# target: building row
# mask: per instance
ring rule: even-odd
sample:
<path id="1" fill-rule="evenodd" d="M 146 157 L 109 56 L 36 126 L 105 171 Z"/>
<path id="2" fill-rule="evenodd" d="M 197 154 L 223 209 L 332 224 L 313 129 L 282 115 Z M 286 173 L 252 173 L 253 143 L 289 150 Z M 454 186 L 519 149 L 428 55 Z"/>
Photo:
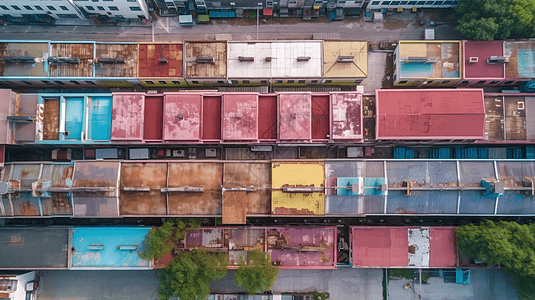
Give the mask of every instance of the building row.
<path id="1" fill-rule="evenodd" d="M 94 1 L 90 2 L 87 0 L 42 0 L 38 1 L 32 0 L 2 0 L 0 3 L 0 15 L 2 19 L 9 21 L 15 19 L 24 19 L 28 22 L 39 20 L 44 21 L 51 18 L 56 20 L 63 19 L 89 19 L 93 16 L 105 17 L 109 19 L 124 20 L 134 20 L 145 21 L 150 19 L 149 9 L 146 0 L 116 0 Z"/>
<path id="2" fill-rule="evenodd" d="M 470 216 L 520 216 L 535 215 L 535 194 L 534 190 L 535 164 L 532 160 L 371 160 L 338 159 L 328 160 L 216 161 L 148 161 L 144 160 L 130 161 L 119 160 L 31 163 L 8 163 L 2 170 L 1 185 L 0 216 L 4 218 L 42 218 L 63 217 L 70 218 L 173 217 L 222 217 L 223 224 L 245 224 L 248 217 L 345 217 L 417 215 Z"/>
<path id="3" fill-rule="evenodd" d="M 140 227 L 77 227 L 16 228 L 4 228 L 0 230 L 0 240 L 3 246 L 0 262 L 0 270 L 22 269 L 116 270 L 137 270 L 163 268 L 180 252 L 204 249 L 209 252 L 226 253 L 229 259 L 229 269 L 239 268 L 239 260 L 247 261 L 247 251 L 258 249 L 270 254 L 272 264 L 282 269 L 337 269 L 337 226 L 313 226 L 301 227 L 291 226 L 269 227 L 217 227 L 188 230 L 185 238 L 177 242 L 172 252 L 165 257 L 149 261 L 141 259 L 139 255 L 144 248 L 143 241 L 150 228 Z M 350 226 L 351 238 L 349 244 L 351 266 L 355 268 L 381 268 L 385 267 L 408 268 L 452 268 L 469 265 L 469 261 L 457 253 L 455 227 L 374 227 Z"/>
<path id="4" fill-rule="evenodd" d="M 367 43 L 356 41 L 337 41 L 303 40 L 292 41 L 228 42 L 224 41 L 202 42 L 136 43 L 74 42 L 38 41 L 8 41 L 0 42 L 0 82 L 8 86 L 31 87 L 122 87 L 143 86 L 147 88 L 166 88 L 211 85 L 287 85 L 349 84 L 353 85 L 367 77 Z"/>
<path id="5" fill-rule="evenodd" d="M 249 150 L 248 159 L 278 158 L 272 155 L 275 146 L 321 146 L 328 145 L 345 147 L 396 144 L 454 143 L 486 146 L 520 144 L 529 146 L 535 139 L 535 98 L 528 94 L 484 94 L 482 89 L 377 89 L 375 96 L 352 92 L 292 92 L 270 93 L 200 91 L 152 93 L 125 92 L 107 93 L 18 93 L 5 89 L 0 91 L 0 104 L 5 108 L 0 115 L 0 145 L 43 145 L 72 148 L 72 145 L 84 145 L 87 149 L 70 149 L 84 154 L 73 159 L 104 158 L 93 148 L 106 148 L 117 153 L 117 146 L 140 147 L 159 147 L 158 151 L 166 154 L 151 155 L 149 148 L 137 149 L 138 158 L 148 159 L 156 157 L 198 158 L 198 153 L 172 155 L 176 151 L 195 146 L 213 148 L 241 146 Z M 219 148 L 205 158 L 233 159 L 231 154 Z M 479 158 L 508 158 L 503 153 Z M 347 157 L 363 157 L 363 155 L 347 154 Z M 519 158 L 533 158 L 527 154 Z M 126 158 L 115 153 L 115 158 Z M 455 156 L 443 156 L 440 158 L 455 158 Z"/>

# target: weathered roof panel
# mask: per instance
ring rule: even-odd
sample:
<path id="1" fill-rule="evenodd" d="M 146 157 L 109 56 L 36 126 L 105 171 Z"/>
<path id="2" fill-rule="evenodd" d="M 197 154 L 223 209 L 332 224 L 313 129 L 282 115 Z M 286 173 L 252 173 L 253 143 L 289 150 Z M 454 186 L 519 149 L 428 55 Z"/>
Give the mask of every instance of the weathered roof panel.
<path id="1" fill-rule="evenodd" d="M 49 59 L 50 65 L 50 77 L 93 77 L 94 43 L 51 43 L 51 49 L 50 58 L 78 58 L 78 63 L 63 63 L 61 62 L 57 63 Z"/>
<path id="2" fill-rule="evenodd" d="M 165 95 L 164 102 L 164 127 L 163 136 L 164 140 L 187 141 L 197 141 L 201 139 L 202 109 L 202 95 L 194 93 L 179 93 L 175 94 L 169 93 Z"/>
<path id="3" fill-rule="evenodd" d="M 331 101 L 331 123 L 332 133 L 331 137 L 334 139 L 343 139 L 362 140 L 363 138 L 362 98 L 362 95 L 355 93 L 330 93 Z"/>
<path id="4" fill-rule="evenodd" d="M 245 188 L 249 187 L 253 188 L 253 191 L 247 192 L 245 205 L 246 205 L 246 214 L 271 214 L 271 193 L 269 189 L 271 186 L 271 164 L 268 162 L 238 163 L 224 162 L 223 182 L 223 186 L 227 188 Z"/>
<path id="5" fill-rule="evenodd" d="M 259 113 L 258 108 L 258 94 L 236 93 L 225 93 L 223 96 L 223 119 L 222 134 L 223 140 L 258 140 L 258 117 Z"/>
<path id="6" fill-rule="evenodd" d="M 167 210 L 166 195 L 159 189 L 167 187 L 167 163 L 132 163 L 124 162 L 121 164 L 120 181 L 121 188 L 119 200 L 120 210 L 121 215 L 163 215 L 167 214 Z M 139 189 L 141 188 L 149 188 L 151 191 L 136 191 L 132 189 Z"/>
<path id="7" fill-rule="evenodd" d="M 139 67 L 138 76 L 148 78 L 179 78 L 183 77 L 183 43 L 170 42 L 172 43 L 138 43 L 139 55 Z"/>
<path id="8" fill-rule="evenodd" d="M 407 228 L 377 227 L 373 227 L 351 226 L 352 240 L 352 248 L 353 254 L 351 263 L 353 267 L 395 267 L 408 266 L 408 232 Z"/>
<path id="9" fill-rule="evenodd" d="M 9 42 L 7 43 L 0 43 L 0 56 L 7 59 L 0 60 L 0 76 L 38 76 L 45 77 L 47 76 L 47 72 L 46 68 L 48 56 L 48 43 L 43 43 L 39 42 L 35 43 L 19 43 Z M 10 58 L 15 59 L 22 57 L 27 57 L 35 59 L 33 63 L 18 63 L 15 61 L 8 61 Z"/>
<path id="10" fill-rule="evenodd" d="M 60 269 L 64 269 L 68 268 L 68 263 L 69 243 L 70 237 L 69 228 L 62 228 L 44 227 L 42 228 L 26 228 L 22 229 L 4 228 L 0 229 L 0 243 L 3 247 L 0 247 L 0 269 L 19 269 L 24 268 L 41 269 L 45 268 Z"/>
<path id="11" fill-rule="evenodd" d="M 437 90 L 376 90 L 377 113 L 377 125 L 376 138 L 380 140 L 385 139 L 397 140 L 420 139 L 483 139 L 485 130 L 485 114 L 483 94 L 483 89 L 457 90 L 435 89 Z"/>
<path id="12" fill-rule="evenodd" d="M 144 124 L 144 113 L 145 103 L 144 94 L 140 93 L 114 93 L 113 96 L 112 122 L 111 137 L 112 140 L 143 140 Z"/>
<path id="13" fill-rule="evenodd" d="M 278 93 L 279 115 L 278 125 L 279 135 L 279 139 L 284 140 L 308 140 L 312 138 L 311 109 L 311 93 Z"/>
<path id="14" fill-rule="evenodd" d="M 535 59 L 533 59 L 535 55 L 535 41 L 504 41 L 504 56 L 509 58 L 509 62 L 505 64 L 505 70 L 506 78 L 510 79 L 525 78 L 531 78 L 535 77 Z"/>
<path id="15" fill-rule="evenodd" d="M 96 77 L 137 77 L 138 65 L 138 45 L 136 44 L 99 43 L 96 43 L 96 57 L 95 72 Z M 110 62 L 106 62 L 106 59 L 122 59 L 122 62 L 116 63 Z"/>
<path id="16" fill-rule="evenodd" d="M 185 57 L 186 62 L 185 78 L 223 79 L 226 78 L 227 72 L 227 42 L 185 42 Z M 199 62 L 196 60 L 199 58 L 213 58 L 213 63 Z"/>

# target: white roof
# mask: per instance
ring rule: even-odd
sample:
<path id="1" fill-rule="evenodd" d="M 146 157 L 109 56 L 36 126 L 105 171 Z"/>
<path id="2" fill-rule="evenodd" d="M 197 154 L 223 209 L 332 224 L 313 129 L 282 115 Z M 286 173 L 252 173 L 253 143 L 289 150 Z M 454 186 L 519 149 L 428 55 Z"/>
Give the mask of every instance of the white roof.
<path id="1" fill-rule="evenodd" d="M 322 74 L 322 41 L 274 41 L 272 42 L 228 42 L 228 78 L 321 78 Z M 254 61 L 241 61 L 237 58 L 241 56 L 244 57 L 254 57 Z M 297 57 L 311 57 L 306 61 L 297 61 Z M 265 57 L 272 57 L 271 61 L 266 61 Z"/>

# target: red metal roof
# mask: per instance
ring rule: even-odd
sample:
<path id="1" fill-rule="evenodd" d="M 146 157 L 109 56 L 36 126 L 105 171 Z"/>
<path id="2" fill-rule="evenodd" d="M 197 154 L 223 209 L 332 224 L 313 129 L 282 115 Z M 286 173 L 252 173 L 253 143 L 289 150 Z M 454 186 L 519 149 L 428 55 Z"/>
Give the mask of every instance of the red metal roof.
<path id="1" fill-rule="evenodd" d="M 187 141 L 197 141 L 201 139 L 202 95 L 193 93 L 168 93 L 165 95 L 164 114 L 164 140 Z"/>
<path id="2" fill-rule="evenodd" d="M 153 78 L 164 77 L 178 78 L 183 77 L 183 43 L 150 43 L 148 44 L 139 44 L 139 68 L 138 77 L 151 77 Z M 159 62 L 160 57 L 161 58 L 167 59 L 167 63 Z"/>
<path id="3" fill-rule="evenodd" d="M 430 228 L 430 258 L 429 267 L 453 267 L 457 266 L 456 261 L 457 255 L 455 239 L 455 227 L 436 227 L 434 228 Z"/>
<path id="4" fill-rule="evenodd" d="M 111 135 L 111 140 L 142 140 L 143 136 L 144 118 L 144 106 L 145 108 L 144 94 L 140 93 L 114 93 L 113 96 L 112 122 Z"/>
<path id="5" fill-rule="evenodd" d="M 279 139 L 284 140 L 308 140 L 312 138 L 311 121 L 311 93 L 285 93 L 283 94 L 278 94 L 279 110 Z"/>
<path id="6" fill-rule="evenodd" d="M 473 78 L 504 79 L 505 73 L 504 64 L 488 64 L 487 59 L 492 56 L 503 56 L 503 41 L 463 41 L 464 57 L 464 78 L 467 79 Z M 478 57 L 478 62 L 474 63 L 469 62 L 471 57 Z"/>
<path id="7" fill-rule="evenodd" d="M 258 140 L 258 94 L 236 93 L 225 93 L 223 96 L 223 123 L 222 134 L 223 140 Z"/>
<path id="8" fill-rule="evenodd" d="M 408 266 L 408 229 L 404 227 L 391 228 L 393 227 L 360 227 L 352 227 L 352 245 L 353 256 L 352 263 L 353 267 L 387 267 Z"/>
<path id="9" fill-rule="evenodd" d="M 350 139 L 363 140 L 362 97 L 363 95 L 356 93 L 331 93 L 331 105 L 332 113 L 331 117 L 332 137 L 334 139 Z"/>
<path id="10" fill-rule="evenodd" d="M 268 7 L 264 7 L 266 8 L 263 8 L 263 15 L 266 16 L 272 16 L 273 14 L 273 9 Z"/>
<path id="11" fill-rule="evenodd" d="M 404 140 L 435 139 L 484 139 L 485 117 L 483 89 L 464 89 L 460 90 L 444 89 L 435 89 L 431 90 L 376 90 L 376 139 Z"/>

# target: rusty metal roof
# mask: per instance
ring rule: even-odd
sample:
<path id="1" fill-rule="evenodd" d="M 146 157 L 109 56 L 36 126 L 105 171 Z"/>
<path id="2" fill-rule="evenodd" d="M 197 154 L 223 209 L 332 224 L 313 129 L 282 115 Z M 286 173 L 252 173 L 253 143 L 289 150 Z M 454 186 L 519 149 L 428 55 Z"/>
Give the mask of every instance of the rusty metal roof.
<path id="1" fill-rule="evenodd" d="M 74 63 L 54 62 L 49 59 L 50 65 L 49 77 L 93 77 L 94 43 L 51 43 L 51 49 L 50 58 L 69 58 L 73 59 L 78 58 L 78 63 Z"/>
<path id="2" fill-rule="evenodd" d="M 324 184 L 325 177 L 324 162 L 315 162 L 311 161 L 301 162 L 296 161 L 294 162 L 272 162 L 272 214 L 279 215 L 322 215 L 325 213 L 324 204 Z M 292 190 L 287 188 L 298 188 Z"/>
<path id="3" fill-rule="evenodd" d="M 338 139 L 363 140 L 363 130 L 362 103 L 362 95 L 357 93 L 331 93 L 331 117 L 332 139 Z"/>
<path id="4" fill-rule="evenodd" d="M 222 79 L 226 78 L 227 72 L 227 42 L 185 42 L 185 62 L 186 66 L 185 75 L 186 78 Z M 209 63 L 198 60 L 200 58 L 213 58 L 213 63 Z"/>
<path id="5" fill-rule="evenodd" d="M 139 55 L 139 64 L 138 77 L 145 78 L 179 78 L 183 77 L 183 43 L 172 42 L 170 43 L 138 43 Z"/>
<path id="6" fill-rule="evenodd" d="M 46 70 L 48 54 L 48 43 L 37 42 L 35 43 L 23 43 L 10 42 L 6 43 L 0 43 L 0 56 L 5 59 L 0 60 L 0 76 L 38 76 L 47 77 L 47 70 Z M 34 59 L 34 63 L 18 63 L 12 59 L 22 58 L 22 57 Z"/>
<path id="7" fill-rule="evenodd" d="M 223 96 L 223 102 L 222 135 L 223 140 L 237 141 L 238 140 L 258 140 L 258 121 L 259 117 L 258 94 L 254 93 L 225 93 Z"/>
<path id="8" fill-rule="evenodd" d="M 98 77 L 137 77 L 138 65 L 138 45 L 136 44 L 99 43 L 96 43 L 96 53 L 95 76 Z M 106 59 L 118 59 L 119 62 L 106 61 Z"/>
<path id="9" fill-rule="evenodd" d="M 202 94 L 192 93 L 166 93 L 164 100 L 164 119 L 163 140 L 182 141 L 197 141 L 201 140 L 201 128 L 203 113 L 203 107 Z M 211 120 L 214 122 L 217 120 Z"/>
<path id="10" fill-rule="evenodd" d="M 161 189 L 167 187 L 167 163 L 146 163 L 124 162 L 121 165 L 120 182 L 120 189 L 119 206 L 121 215 L 167 215 L 167 203 L 166 194 L 161 192 Z M 148 187 L 149 191 L 146 190 Z"/>
<path id="11" fill-rule="evenodd" d="M 311 116 L 312 112 L 311 105 L 311 93 L 278 93 L 278 119 L 279 140 L 308 140 L 312 138 L 312 123 Z"/>
<path id="12" fill-rule="evenodd" d="M 483 89 L 464 89 L 460 90 L 435 89 L 431 90 L 376 90 L 377 115 L 376 120 L 377 124 L 376 137 L 379 140 L 418 140 L 441 139 L 483 139 L 485 127 L 485 111 L 483 93 Z"/>

